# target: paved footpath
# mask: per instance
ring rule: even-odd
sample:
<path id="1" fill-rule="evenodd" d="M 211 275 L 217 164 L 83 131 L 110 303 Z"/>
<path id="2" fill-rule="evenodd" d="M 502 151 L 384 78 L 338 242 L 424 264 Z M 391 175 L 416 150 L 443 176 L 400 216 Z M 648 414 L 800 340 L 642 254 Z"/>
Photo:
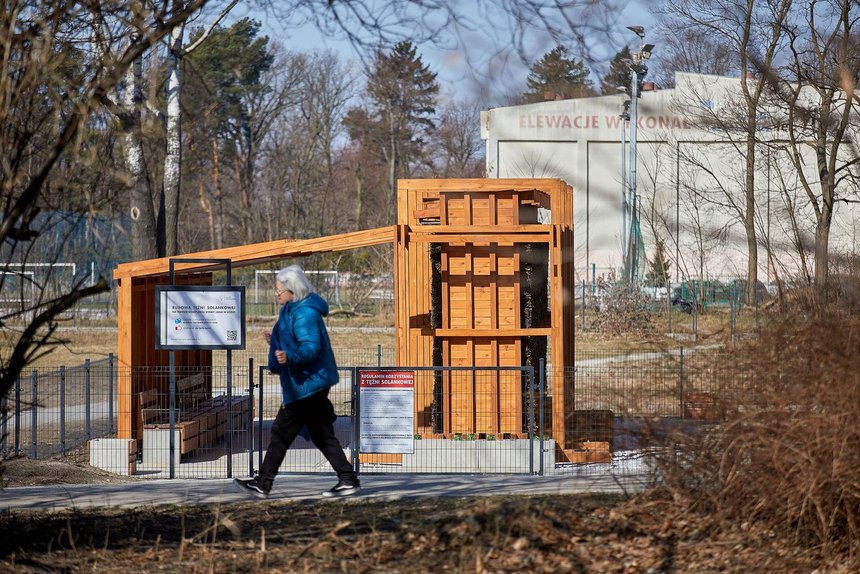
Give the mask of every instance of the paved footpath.
<path id="1" fill-rule="evenodd" d="M 158 480 L 152 479 L 125 483 L 20 487 L 0 490 L 0 512 L 21 511 L 47 511 L 101 507 L 130 508 L 143 506 L 230 503 L 257 500 L 237 491 L 229 479 L 194 479 Z M 640 477 L 628 476 L 622 483 L 610 475 L 565 473 L 547 476 L 513 475 L 493 475 L 369 474 L 361 476 L 362 488 L 359 499 L 391 500 L 424 496 L 546 495 L 584 493 L 621 493 L 642 489 Z M 281 474 L 276 481 L 269 500 L 338 500 L 321 497 L 321 493 L 331 487 L 336 480 L 332 474 Z"/>

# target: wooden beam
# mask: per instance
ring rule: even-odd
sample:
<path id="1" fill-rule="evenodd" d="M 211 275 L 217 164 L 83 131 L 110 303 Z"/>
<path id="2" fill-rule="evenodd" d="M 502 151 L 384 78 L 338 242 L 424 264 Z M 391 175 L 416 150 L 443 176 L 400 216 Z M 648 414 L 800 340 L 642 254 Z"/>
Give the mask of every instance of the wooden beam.
<path id="1" fill-rule="evenodd" d="M 436 329 L 432 332 L 439 337 L 508 337 L 531 336 L 548 336 L 552 334 L 552 330 L 549 326 L 545 328 L 528 328 L 506 329 L 472 329 L 466 328 L 440 329 Z"/>
<path id="2" fill-rule="evenodd" d="M 129 370 L 132 353 L 132 279 L 129 277 L 118 281 L 117 294 L 117 340 L 118 366 L 117 394 L 118 398 L 117 421 L 117 438 L 131 439 L 133 424 L 132 417 L 132 378 Z"/>
<path id="3" fill-rule="evenodd" d="M 473 234 L 469 233 L 453 234 L 445 234 L 413 233 L 410 237 L 410 241 L 418 243 L 467 244 L 479 243 L 486 244 L 504 244 L 527 243 L 550 243 L 552 237 L 547 233 L 497 233 L 492 234 L 488 233 L 484 234 Z"/>
<path id="4" fill-rule="evenodd" d="M 534 190 L 539 192 L 556 189 L 561 180 L 550 178 L 465 178 L 463 179 L 403 179 L 398 181 L 398 187 L 410 193 L 417 193 L 429 191 L 438 193 L 457 192 L 472 192 L 513 191 L 522 192 Z"/>
<path id="5" fill-rule="evenodd" d="M 476 234 L 480 233 L 495 234 L 530 233 L 532 234 L 539 233 L 551 234 L 552 225 L 536 224 L 524 225 L 413 225 L 410 227 L 412 234 Z"/>
<path id="6" fill-rule="evenodd" d="M 396 225 L 368 230 L 301 240 L 280 240 L 179 255 L 175 258 L 230 259 L 234 267 L 238 267 L 280 260 L 287 258 L 352 249 L 395 242 L 396 238 Z M 136 277 L 169 273 L 169 258 L 161 258 L 119 264 L 114 272 L 114 278 Z M 176 269 L 186 272 L 192 269 L 196 271 L 219 269 L 221 265 L 199 264 L 176 265 Z"/>

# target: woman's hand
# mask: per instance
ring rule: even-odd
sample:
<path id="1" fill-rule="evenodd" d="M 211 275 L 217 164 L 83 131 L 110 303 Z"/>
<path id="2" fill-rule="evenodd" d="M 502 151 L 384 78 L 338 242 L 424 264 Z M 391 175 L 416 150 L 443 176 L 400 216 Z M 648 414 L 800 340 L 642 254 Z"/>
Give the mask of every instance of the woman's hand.
<path id="1" fill-rule="evenodd" d="M 274 354 L 276 359 L 278 363 L 283 365 L 287 364 L 287 356 L 285 352 L 280 350 L 276 350 Z"/>

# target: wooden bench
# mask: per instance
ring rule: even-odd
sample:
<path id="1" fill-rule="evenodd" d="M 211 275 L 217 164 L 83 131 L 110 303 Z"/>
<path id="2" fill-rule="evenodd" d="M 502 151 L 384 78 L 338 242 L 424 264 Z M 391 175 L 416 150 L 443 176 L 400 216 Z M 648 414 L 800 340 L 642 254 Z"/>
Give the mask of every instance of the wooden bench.
<path id="1" fill-rule="evenodd" d="M 226 434 L 228 410 L 232 412 L 232 430 L 244 429 L 248 422 L 250 414 L 249 403 L 246 396 L 233 396 L 231 409 L 226 394 L 212 397 L 204 372 L 179 379 L 176 383 L 174 430 L 179 434 L 175 444 L 179 455 L 185 455 L 197 449 L 211 446 Z M 144 463 L 149 458 L 145 455 L 154 448 L 163 449 L 163 445 L 147 445 L 146 436 L 155 437 L 154 431 L 162 431 L 168 438 L 160 442 L 169 441 L 169 418 L 168 397 L 154 389 L 149 389 L 139 393 L 139 400 L 144 437 L 143 441 Z"/>

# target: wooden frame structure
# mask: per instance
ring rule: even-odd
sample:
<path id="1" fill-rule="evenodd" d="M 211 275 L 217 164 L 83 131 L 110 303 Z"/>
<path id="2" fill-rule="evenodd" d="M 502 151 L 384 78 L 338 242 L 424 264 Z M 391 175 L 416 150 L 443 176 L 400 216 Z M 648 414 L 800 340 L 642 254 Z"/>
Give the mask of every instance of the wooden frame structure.
<path id="1" fill-rule="evenodd" d="M 552 368 L 552 434 L 561 453 L 573 446 L 573 432 L 567 414 L 573 410 L 573 379 L 565 367 L 573 367 L 573 225 L 572 188 L 558 179 L 456 179 L 452 180 L 400 180 L 398 187 L 398 223 L 394 226 L 306 240 L 269 242 L 189 254 L 183 257 L 230 259 L 234 268 L 300 256 L 391 243 L 394 247 L 396 361 L 403 366 L 433 366 L 433 346 L 442 340 L 442 366 L 521 366 L 523 337 L 548 337 L 548 361 Z M 154 286 L 168 283 L 169 258 L 120 264 L 113 274 L 118 283 L 118 359 L 120 368 L 167 365 L 168 352 L 155 350 Z M 445 428 L 505 433 L 521 427 L 522 397 L 518 389 L 503 390 L 504 380 L 472 380 L 464 389 L 451 386 L 462 384 L 448 377 L 447 396 L 466 396 L 484 384 L 482 392 L 497 393 L 496 414 L 482 417 L 469 412 L 470 404 L 447 404 Z M 519 305 L 522 283 L 523 252 L 526 246 L 542 246 L 547 255 L 549 314 L 544 324 L 524 326 Z M 132 438 L 140 424 L 132 396 L 161 383 L 131 369 L 132 376 L 119 377 L 118 437 Z M 176 264 L 176 284 L 210 284 L 215 264 Z M 430 324 L 432 272 L 431 245 L 441 266 L 441 325 Z M 211 351 L 177 351 L 176 366 L 211 366 Z M 416 432 L 432 433 L 425 416 L 429 405 L 416 403 Z"/>
<path id="2" fill-rule="evenodd" d="M 441 364 L 437 348 L 435 363 L 445 367 L 474 366 L 491 367 L 523 365 L 523 344 L 528 337 L 548 337 L 547 359 L 552 369 L 552 433 L 561 454 L 575 444 L 569 411 L 573 410 L 573 377 L 565 367 L 573 367 L 574 329 L 571 304 L 574 285 L 573 270 L 572 188 L 559 179 L 482 179 L 478 180 L 400 180 L 398 191 L 398 222 L 395 258 L 396 296 L 396 355 L 398 365 L 434 366 L 434 345 L 441 343 Z M 524 398 L 517 378 L 471 374 L 471 379 L 445 373 L 440 389 L 416 388 L 416 431 L 424 436 L 463 434 L 517 435 L 523 431 Z M 527 251 L 544 249 L 542 263 L 547 272 L 549 314 L 540 325 L 525 325 L 522 307 L 523 273 Z M 491 409 L 476 409 L 478 397 L 493 405 Z M 435 280 L 442 290 L 434 296 L 431 291 Z M 434 256 L 438 265 L 440 278 L 434 278 Z M 424 387 L 441 383 L 423 379 Z M 443 421 L 432 421 L 432 412 Z"/>
<path id="3" fill-rule="evenodd" d="M 155 349 L 155 286 L 169 284 L 169 257 L 117 265 L 113 276 L 118 284 L 117 306 L 118 328 L 117 354 L 119 371 L 118 386 L 118 438 L 139 438 L 142 427 L 139 410 L 134 407 L 140 392 L 154 387 L 165 396 L 167 392 L 167 378 L 154 369 L 136 367 L 165 367 L 168 363 L 169 351 Z M 195 253 L 176 257 L 194 259 L 230 259 L 234 268 L 320 253 L 347 250 L 394 242 L 396 226 L 303 240 L 281 240 Z M 175 267 L 175 284 L 180 285 L 211 285 L 212 271 L 220 268 L 217 264 L 177 263 Z M 212 364 L 211 351 L 205 350 L 174 351 L 175 365 L 187 374 L 192 367 L 200 367 L 204 370 Z"/>

